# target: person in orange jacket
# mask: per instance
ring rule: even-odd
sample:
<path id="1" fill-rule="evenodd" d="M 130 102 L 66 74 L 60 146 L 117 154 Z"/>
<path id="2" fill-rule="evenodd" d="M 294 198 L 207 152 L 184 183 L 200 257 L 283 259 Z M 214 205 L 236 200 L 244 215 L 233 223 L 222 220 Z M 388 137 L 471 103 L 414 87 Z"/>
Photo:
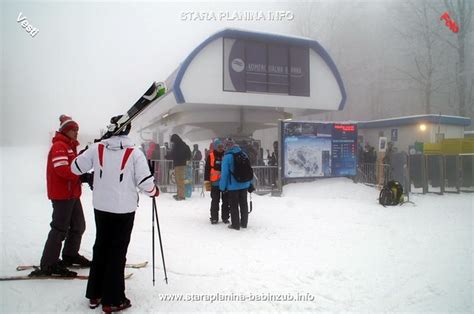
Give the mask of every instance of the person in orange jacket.
<path id="1" fill-rule="evenodd" d="M 218 224 L 218 216 L 220 199 L 222 199 L 221 216 L 222 220 L 225 224 L 229 224 L 229 219 L 230 213 L 227 193 L 222 193 L 219 188 L 219 183 L 221 175 L 221 165 L 224 152 L 224 145 L 220 139 L 216 138 L 212 143 L 212 147 L 206 160 L 204 172 L 204 182 L 206 190 L 211 192 L 211 205 L 210 212 L 211 216 L 210 219 L 212 224 Z"/>

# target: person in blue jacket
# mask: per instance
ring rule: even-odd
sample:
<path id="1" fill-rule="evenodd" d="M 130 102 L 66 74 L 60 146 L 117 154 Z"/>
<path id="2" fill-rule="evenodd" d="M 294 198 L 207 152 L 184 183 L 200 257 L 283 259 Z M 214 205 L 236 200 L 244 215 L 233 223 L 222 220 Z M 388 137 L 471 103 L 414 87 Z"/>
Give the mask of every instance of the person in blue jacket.
<path id="1" fill-rule="evenodd" d="M 228 193 L 228 199 L 231 215 L 231 223 L 228 227 L 232 229 L 239 230 L 241 228 L 247 228 L 248 220 L 248 212 L 247 193 L 252 181 L 242 182 L 238 182 L 234 177 L 231 172 L 234 172 L 234 161 L 233 154 L 238 153 L 241 151 L 240 147 L 230 137 L 224 140 L 225 153 L 222 161 L 221 172 L 221 178 L 219 184 L 220 190 L 224 193 Z M 239 213 L 239 207 L 240 209 L 240 216 Z"/>

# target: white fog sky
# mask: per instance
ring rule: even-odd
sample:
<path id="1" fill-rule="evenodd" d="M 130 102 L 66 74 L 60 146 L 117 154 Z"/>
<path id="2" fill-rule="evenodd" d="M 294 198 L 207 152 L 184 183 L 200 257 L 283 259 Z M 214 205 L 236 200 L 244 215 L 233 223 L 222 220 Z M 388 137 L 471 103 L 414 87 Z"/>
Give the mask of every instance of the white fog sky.
<path id="1" fill-rule="evenodd" d="M 217 3 L 193 1 L 189 2 L 96 2 L 2 1 L 1 6 L 1 47 L 2 51 L 1 74 L 1 145 L 48 145 L 51 131 L 56 130 L 59 124 L 58 117 L 63 113 L 71 116 L 80 124 L 80 140 L 84 143 L 92 140 L 107 123 L 110 117 L 125 112 L 149 86 L 152 82 L 164 80 L 195 47 L 212 34 L 227 27 L 236 27 L 250 30 L 289 33 L 295 20 L 278 22 L 200 21 L 182 21 L 182 12 L 201 11 L 208 12 L 262 10 L 266 11 L 291 10 L 291 6 L 284 2 L 261 1 L 257 3 L 221 1 Z M 41 30 L 32 38 L 17 21 L 20 11 L 32 26 Z"/>

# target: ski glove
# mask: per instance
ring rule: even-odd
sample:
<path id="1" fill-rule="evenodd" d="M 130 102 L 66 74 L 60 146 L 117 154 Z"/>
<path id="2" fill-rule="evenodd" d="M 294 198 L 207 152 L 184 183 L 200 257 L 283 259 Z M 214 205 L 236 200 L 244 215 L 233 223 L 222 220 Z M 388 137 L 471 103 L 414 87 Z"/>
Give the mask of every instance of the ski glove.
<path id="1" fill-rule="evenodd" d="M 149 192 L 147 192 L 148 195 L 153 198 L 156 197 L 158 197 L 160 193 L 158 186 L 154 186 L 153 190 Z"/>
<path id="2" fill-rule="evenodd" d="M 255 191 L 255 188 L 253 184 L 250 184 L 249 188 L 248 189 L 248 193 L 251 193 Z"/>
<path id="3" fill-rule="evenodd" d="M 209 181 L 204 181 L 205 190 L 209 192 L 210 190 L 211 192 L 211 182 Z"/>
<path id="4" fill-rule="evenodd" d="M 81 183 L 87 183 L 92 191 L 93 189 L 93 185 L 94 177 L 93 173 L 85 173 L 79 176 L 81 181 Z"/>

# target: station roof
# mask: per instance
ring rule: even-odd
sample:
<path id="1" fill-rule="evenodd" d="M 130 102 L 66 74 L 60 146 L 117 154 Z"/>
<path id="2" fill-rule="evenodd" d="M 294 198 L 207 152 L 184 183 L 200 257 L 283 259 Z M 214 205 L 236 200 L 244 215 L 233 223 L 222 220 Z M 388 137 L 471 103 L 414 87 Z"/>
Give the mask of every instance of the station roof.
<path id="1" fill-rule="evenodd" d="M 178 69 L 170 75 L 167 81 L 169 87 L 173 87 L 172 88 L 177 104 L 186 103 L 186 98 L 181 88 L 181 82 L 189 66 L 197 55 L 209 44 L 215 40 L 221 38 L 229 38 L 262 41 L 270 43 L 284 43 L 295 46 L 308 47 L 318 54 L 325 62 L 334 76 L 340 89 L 341 95 L 338 111 L 343 109 L 347 99 L 345 88 L 341 77 L 336 65 L 328 53 L 317 41 L 303 37 L 251 31 L 236 29 L 225 29 L 210 36 L 195 48 L 180 65 Z"/>
<path id="2" fill-rule="evenodd" d="M 423 115 L 417 115 L 400 117 L 383 119 L 369 121 L 365 121 L 357 122 L 359 128 L 363 129 L 372 128 L 380 128 L 400 126 L 410 125 L 423 123 L 438 124 L 458 126 L 463 126 L 465 127 L 471 125 L 471 119 L 467 117 L 432 114 L 427 114 Z"/>

